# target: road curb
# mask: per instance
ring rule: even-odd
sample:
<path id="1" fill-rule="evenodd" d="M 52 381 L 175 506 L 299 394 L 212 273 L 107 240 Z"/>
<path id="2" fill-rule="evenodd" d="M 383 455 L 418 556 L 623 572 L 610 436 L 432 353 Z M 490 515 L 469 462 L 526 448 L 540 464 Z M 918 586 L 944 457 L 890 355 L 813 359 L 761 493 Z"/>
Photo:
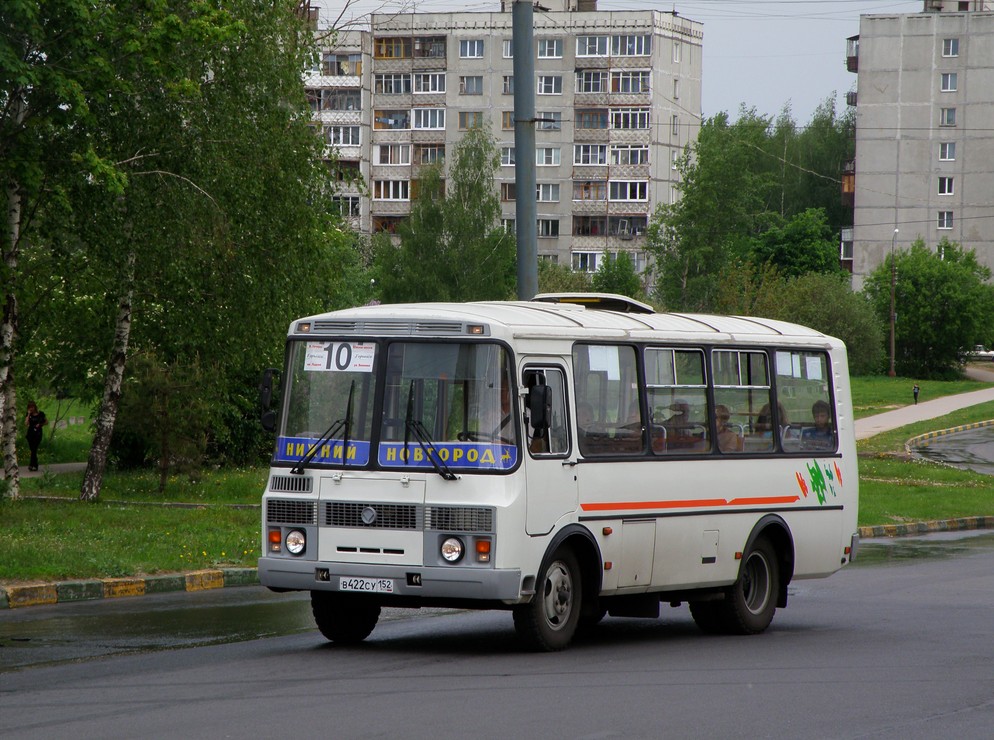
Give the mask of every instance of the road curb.
<path id="1" fill-rule="evenodd" d="M 947 531 L 958 531 L 980 529 L 994 529 L 994 516 L 975 516 L 925 522 L 859 527 L 859 535 L 861 539 L 905 536 Z"/>
<path id="2" fill-rule="evenodd" d="M 140 577 L 93 579 L 19 585 L 0 586 L 0 610 L 81 601 L 139 596 L 148 594 L 185 591 L 190 592 L 209 590 L 219 588 L 259 584 L 257 570 L 253 568 L 225 568 L 194 571 L 185 573 Z"/>
<path id="3" fill-rule="evenodd" d="M 986 420 L 939 430 L 933 431 L 918 435 L 906 441 L 904 446 L 907 453 L 913 454 L 915 448 L 928 445 L 932 441 L 938 438 L 951 434 L 990 426 L 994 426 L 994 420 Z"/>

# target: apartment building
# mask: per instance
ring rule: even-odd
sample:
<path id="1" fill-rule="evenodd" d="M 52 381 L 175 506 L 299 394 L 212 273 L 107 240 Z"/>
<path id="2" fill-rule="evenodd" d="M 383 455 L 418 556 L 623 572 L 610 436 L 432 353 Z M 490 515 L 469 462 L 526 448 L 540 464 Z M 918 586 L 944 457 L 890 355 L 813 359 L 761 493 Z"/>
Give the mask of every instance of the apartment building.
<path id="1" fill-rule="evenodd" d="M 854 194 L 854 223 L 851 233 L 843 233 L 842 250 L 852 270 L 854 287 L 861 287 L 866 276 L 885 260 L 893 248 L 905 249 L 919 237 L 934 248 L 944 237 L 976 252 L 980 261 L 994 269 L 994 28 L 994 4 L 990 0 L 925 0 L 923 13 L 861 16 L 859 34 L 848 40 L 847 67 L 857 74 L 857 89 L 848 101 L 856 106 L 856 143 L 854 167 L 843 178 L 843 193 Z"/>
<path id="2" fill-rule="evenodd" d="M 536 180 L 538 256 L 593 273 L 605 252 L 628 251 L 640 268 L 645 266 L 644 230 L 657 203 L 671 203 L 678 197 L 675 161 L 699 132 L 701 107 L 702 25 L 671 12 L 637 10 L 599 12 L 594 0 L 554 0 L 534 9 L 534 36 L 536 107 Z M 343 211 L 363 233 L 392 232 L 408 214 L 416 194 L 419 168 L 445 158 L 468 129 L 486 123 L 499 142 L 501 165 L 497 182 L 506 227 L 513 229 L 516 203 L 513 93 L 514 87 L 511 2 L 497 12 L 372 14 L 367 26 L 329 35 L 319 65 L 305 78 L 315 122 L 340 163 L 363 180 L 366 190 L 345 183 L 341 199 Z"/>

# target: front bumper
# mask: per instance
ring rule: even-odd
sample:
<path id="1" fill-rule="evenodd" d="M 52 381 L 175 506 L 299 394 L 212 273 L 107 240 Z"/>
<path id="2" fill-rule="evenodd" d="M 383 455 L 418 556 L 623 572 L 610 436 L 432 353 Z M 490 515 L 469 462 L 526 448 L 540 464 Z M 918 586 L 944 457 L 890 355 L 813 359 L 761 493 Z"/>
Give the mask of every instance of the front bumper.
<path id="1" fill-rule="evenodd" d="M 261 557 L 258 563 L 259 580 L 263 586 L 278 590 L 339 591 L 340 577 L 388 578 L 394 581 L 394 593 L 376 594 L 385 604 L 394 597 L 515 602 L 522 598 L 520 571 L 453 567 L 417 567 L 386 565 L 333 563 Z"/>

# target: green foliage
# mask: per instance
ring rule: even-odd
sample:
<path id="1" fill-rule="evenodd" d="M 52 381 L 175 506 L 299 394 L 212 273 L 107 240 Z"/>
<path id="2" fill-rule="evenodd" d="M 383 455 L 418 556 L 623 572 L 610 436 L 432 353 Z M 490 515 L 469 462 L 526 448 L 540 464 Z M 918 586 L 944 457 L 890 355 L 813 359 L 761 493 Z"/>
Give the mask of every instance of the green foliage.
<path id="1" fill-rule="evenodd" d="M 562 265 L 546 260 L 538 260 L 538 284 L 540 293 L 571 293 L 590 292 L 592 288 L 590 275 L 586 272 L 574 271 L 567 265 Z"/>
<path id="2" fill-rule="evenodd" d="M 773 264 L 784 276 L 798 276 L 809 272 L 840 273 L 837 233 L 829 225 L 824 210 L 810 208 L 786 219 L 775 214 L 771 214 L 771 222 L 762 233 L 752 239 L 751 260 L 758 264 Z"/>
<path id="3" fill-rule="evenodd" d="M 626 252 L 618 252 L 613 255 L 609 253 L 605 255 L 592 279 L 592 287 L 595 292 L 620 294 L 637 299 L 641 299 L 644 293 L 641 277 L 636 270 L 631 256 Z"/>
<path id="4" fill-rule="evenodd" d="M 379 292 L 383 302 L 454 301 L 505 299 L 513 295 L 516 275 L 514 238 L 500 224 L 500 206 L 494 179 L 499 167 L 499 153 L 494 139 L 486 127 L 469 130 L 455 148 L 445 181 L 440 165 L 423 169 L 409 219 L 397 227 L 399 245 L 395 245 L 387 234 L 380 234 L 374 243 L 374 268 Z"/>
<path id="5" fill-rule="evenodd" d="M 896 270 L 895 299 L 895 367 L 899 374 L 924 378 L 939 378 L 957 374 L 964 350 L 981 340 L 989 329 L 991 316 L 994 311 L 994 287 L 988 283 L 992 271 L 979 263 L 974 252 L 962 250 L 957 244 L 942 240 L 934 252 L 920 238 L 907 250 L 899 250 L 869 275 L 864 288 L 882 321 L 888 322 L 893 265 Z"/>

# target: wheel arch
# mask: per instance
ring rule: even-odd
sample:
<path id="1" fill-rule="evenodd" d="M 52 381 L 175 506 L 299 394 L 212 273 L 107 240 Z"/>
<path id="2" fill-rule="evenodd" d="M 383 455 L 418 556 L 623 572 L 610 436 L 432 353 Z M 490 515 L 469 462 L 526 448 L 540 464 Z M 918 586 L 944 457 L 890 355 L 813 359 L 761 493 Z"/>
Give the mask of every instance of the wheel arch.
<path id="1" fill-rule="evenodd" d="M 774 514 L 766 514 L 755 524 L 746 541 L 743 553 L 749 552 L 758 538 L 764 537 L 771 543 L 777 555 L 780 565 L 779 574 L 780 586 L 777 606 L 782 608 L 787 606 L 787 588 L 793 577 L 795 558 L 795 551 L 793 537 L 789 527 L 781 516 Z"/>
<path id="2" fill-rule="evenodd" d="M 599 546 L 591 532 L 579 524 L 571 524 L 558 531 L 550 542 L 545 552 L 539 572 L 544 572 L 559 548 L 565 545 L 571 548 L 580 566 L 584 606 L 594 603 L 601 589 L 602 579 L 602 558 Z"/>

